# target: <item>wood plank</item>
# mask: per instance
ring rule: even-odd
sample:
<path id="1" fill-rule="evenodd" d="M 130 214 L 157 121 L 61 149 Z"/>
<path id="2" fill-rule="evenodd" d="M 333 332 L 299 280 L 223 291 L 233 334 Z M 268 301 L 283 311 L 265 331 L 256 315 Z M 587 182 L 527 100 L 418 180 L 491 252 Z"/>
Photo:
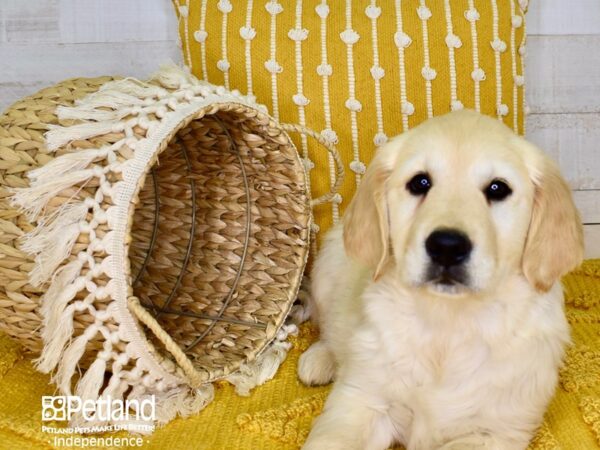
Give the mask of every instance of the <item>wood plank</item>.
<path id="1" fill-rule="evenodd" d="M 38 0 L 35 2 L 25 2 L 17 0 L 3 0 L 0 10 L 0 42 L 8 42 L 22 40 L 32 40 L 36 41 L 44 38 L 51 41 L 58 39 L 60 35 L 58 21 L 58 14 L 59 0 Z"/>
<path id="2" fill-rule="evenodd" d="M 96 0 L 38 0 L 31 2 L 20 0 L 2 0 L 2 7 L 0 13 L 0 42 L 23 43 L 77 43 L 110 42 L 175 40 L 177 36 L 177 20 L 170 0 L 104 0 L 100 2 Z"/>
<path id="3" fill-rule="evenodd" d="M 581 214 L 582 222 L 585 224 L 596 225 L 600 225 L 600 190 L 591 190 L 583 191 L 577 190 L 573 191 L 573 195 L 575 203 Z"/>
<path id="4" fill-rule="evenodd" d="M 585 258 L 600 258 L 600 225 L 588 225 L 584 227 L 585 256 Z"/>
<path id="5" fill-rule="evenodd" d="M 104 0 L 100 2 L 96 0 L 61 0 L 60 9 L 61 43 L 106 42 L 146 41 L 176 40 L 178 32 L 177 27 L 177 20 L 171 0 Z"/>
<path id="6" fill-rule="evenodd" d="M 600 114 L 530 114 L 527 118 L 527 138 L 549 153 L 558 163 L 565 177 L 573 189 L 582 190 L 600 189 L 600 159 L 599 155 L 600 147 Z"/>
<path id="7" fill-rule="evenodd" d="M 600 30 L 599 26 L 600 22 L 600 2 L 597 0 L 534 0 L 529 2 L 529 6 L 527 14 L 527 31 L 530 36 L 535 35 L 565 35 L 598 34 Z"/>
<path id="8" fill-rule="evenodd" d="M 598 35 L 566 36 L 529 36 L 528 43 L 526 65 L 526 93 L 527 103 L 532 113 L 565 113 L 600 112 L 600 44 L 600 34 Z"/>
<path id="9" fill-rule="evenodd" d="M 7 43 L 0 45 L 0 85 L 5 93 L 16 92 L 21 93 L 20 89 L 43 84 L 48 85 L 67 78 L 78 77 L 91 77 L 105 75 L 124 75 L 144 78 L 158 69 L 159 64 L 172 60 L 177 62 L 181 60 L 179 48 L 172 41 L 160 41 L 156 42 L 124 42 L 117 45 L 110 43 L 63 44 L 41 43 L 35 45 Z M 4 108 L 10 103 L 10 99 L 0 98 L 0 108 Z M 14 98 L 13 94 L 8 96 Z"/>

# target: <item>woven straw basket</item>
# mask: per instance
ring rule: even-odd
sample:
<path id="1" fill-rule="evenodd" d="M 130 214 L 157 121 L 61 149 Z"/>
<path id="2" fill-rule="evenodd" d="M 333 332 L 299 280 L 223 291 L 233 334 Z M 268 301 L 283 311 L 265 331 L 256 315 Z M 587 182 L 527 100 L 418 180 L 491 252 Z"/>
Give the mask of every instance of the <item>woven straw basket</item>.
<path id="1" fill-rule="evenodd" d="M 94 399 L 102 397 L 140 399 L 155 395 L 157 420 L 164 423 L 177 415 L 198 411 L 212 399 L 212 380 L 228 377 L 243 392 L 271 377 L 290 346 L 284 339 L 293 326 L 281 327 L 296 297 L 307 258 L 311 226 L 311 205 L 331 200 L 344 176 L 338 155 L 331 144 L 307 129 L 278 123 L 250 98 L 199 81 L 176 67 L 164 68 L 148 81 L 105 78 L 68 80 L 14 104 L 0 120 L 0 328 L 38 355 L 38 369 L 51 373 L 62 394 Z M 286 131 L 300 131 L 318 139 L 338 162 L 338 182 L 329 194 L 311 202 L 304 167 Z M 78 378 L 78 368 L 86 368 Z"/>

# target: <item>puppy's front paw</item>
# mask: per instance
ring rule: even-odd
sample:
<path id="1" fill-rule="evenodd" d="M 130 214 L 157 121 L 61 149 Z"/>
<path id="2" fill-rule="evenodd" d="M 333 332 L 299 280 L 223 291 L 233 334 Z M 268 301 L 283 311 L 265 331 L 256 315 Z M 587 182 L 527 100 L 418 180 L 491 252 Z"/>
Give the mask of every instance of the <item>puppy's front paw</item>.
<path id="1" fill-rule="evenodd" d="M 527 445 L 527 441 L 521 442 L 510 440 L 504 440 L 491 435 L 474 433 L 474 434 L 461 437 L 446 443 L 439 448 L 439 450 L 509 450 L 525 448 Z"/>
<path id="2" fill-rule="evenodd" d="M 307 385 L 323 385 L 332 381 L 335 373 L 335 367 L 334 358 L 331 352 L 323 341 L 318 341 L 310 346 L 299 358 L 298 369 L 298 375 L 301 381 Z"/>

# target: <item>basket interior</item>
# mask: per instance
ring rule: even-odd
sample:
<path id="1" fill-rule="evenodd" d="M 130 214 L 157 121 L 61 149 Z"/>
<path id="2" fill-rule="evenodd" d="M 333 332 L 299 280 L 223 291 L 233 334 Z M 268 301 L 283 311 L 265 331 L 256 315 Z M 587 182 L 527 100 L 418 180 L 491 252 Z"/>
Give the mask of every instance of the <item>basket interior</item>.
<path id="1" fill-rule="evenodd" d="M 129 253 L 133 292 L 193 362 L 195 367 L 210 380 L 226 375 L 239 367 L 242 362 L 254 358 L 274 336 L 294 300 L 306 260 L 310 218 L 304 173 L 289 137 L 279 129 L 271 119 L 250 109 L 241 111 L 239 107 L 196 118 L 179 130 L 169 142 L 145 180 L 134 215 Z M 148 330 L 147 336 L 160 350 L 161 344 Z"/>

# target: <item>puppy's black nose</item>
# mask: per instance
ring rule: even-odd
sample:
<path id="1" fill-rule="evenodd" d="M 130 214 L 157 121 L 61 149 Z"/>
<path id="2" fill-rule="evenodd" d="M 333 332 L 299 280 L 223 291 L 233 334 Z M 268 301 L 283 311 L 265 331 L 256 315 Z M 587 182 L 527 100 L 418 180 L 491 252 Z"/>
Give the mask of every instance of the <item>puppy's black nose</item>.
<path id="1" fill-rule="evenodd" d="M 442 266 L 447 267 L 460 264 L 466 260 L 471 252 L 472 248 L 472 244 L 468 237 L 460 231 L 453 229 L 438 229 L 430 234 L 425 243 L 426 250 L 432 261 Z"/>

